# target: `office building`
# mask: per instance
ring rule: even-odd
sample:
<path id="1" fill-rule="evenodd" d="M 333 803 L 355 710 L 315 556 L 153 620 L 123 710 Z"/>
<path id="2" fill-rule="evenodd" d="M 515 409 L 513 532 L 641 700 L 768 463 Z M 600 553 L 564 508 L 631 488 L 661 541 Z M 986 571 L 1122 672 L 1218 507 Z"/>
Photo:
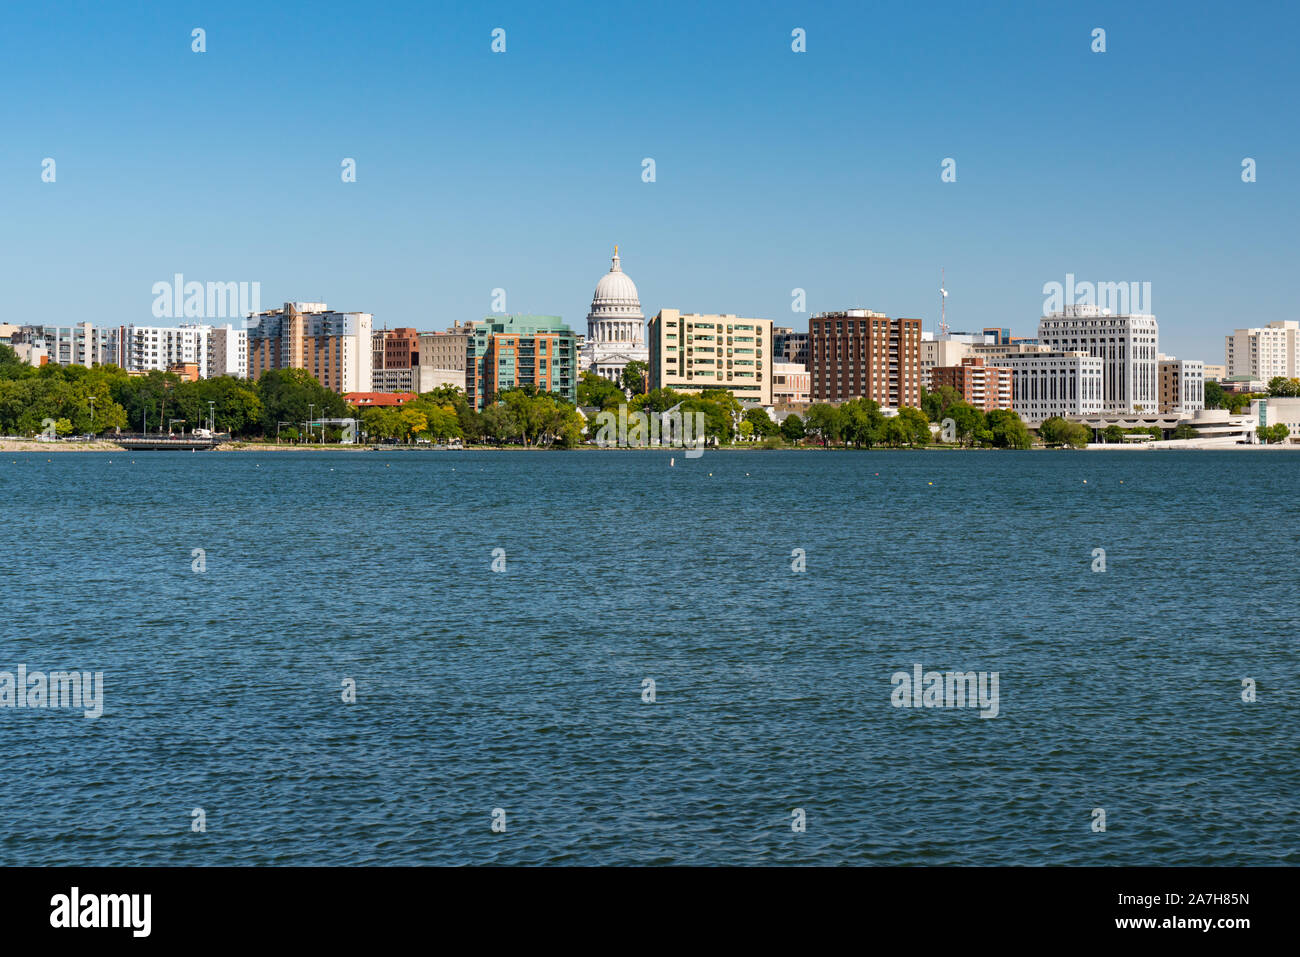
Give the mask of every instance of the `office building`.
<path id="1" fill-rule="evenodd" d="M 708 389 L 725 389 L 742 401 L 766 406 L 771 404 L 773 395 L 772 320 L 739 317 L 732 314 L 684 314 L 675 309 L 663 309 L 649 320 L 650 389 L 667 388 L 682 392 L 698 392 Z"/>
<path id="2" fill-rule="evenodd" d="M 1058 417 L 1100 415 L 1104 410 L 1104 377 L 1105 361 L 1082 350 L 1071 351 L 1016 353 L 990 360 L 997 368 L 1007 369 L 1014 373 L 1012 407 L 1028 426 L 1036 427 L 1047 418 Z"/>
<path id="3" fill-rule="evenodd" d="M 1117 413 L 1156 411 L 1158 404 L 1158 324 L 1152 315 L 1108 315 L 1095 305 L 1071 305 L 1040 319 L 1038 341 L 1056 351 L 1066 352 L 1083 351 L 1103 361 L 1103 403 L 1106 412 Z"/>

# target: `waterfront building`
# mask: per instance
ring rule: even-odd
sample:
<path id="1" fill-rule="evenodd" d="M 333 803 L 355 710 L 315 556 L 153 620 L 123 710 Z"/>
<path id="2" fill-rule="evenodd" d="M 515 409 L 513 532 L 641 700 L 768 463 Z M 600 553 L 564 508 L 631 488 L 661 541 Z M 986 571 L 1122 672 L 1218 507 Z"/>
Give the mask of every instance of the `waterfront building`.
<path id="1" fill-rule="evenodd" d="M 773 362 L 772 379 L 772 405 L 808 404 L 810 391 L 810 377 L 803 363 L 783 361 L 779 357 Z"/>
<path id="2" fill-rule="evenodd" d="M 1173 357 L 1161 355 L 1158 359 L 1159 379 L 1159 412 L 1189 414 L 1204 408 L 1204 391 L 1205 377 L 1204 364 L 1197 360 L 1180 360 Z"/>
<path id="3" fill-rule="evenodd" d="M 936 393 L 945 386 L 953 388 L 961 396 L 962 400 L 986 412 L 998 409 L 1014 409 L 1014 373 L 1012 369 L 987 365 L 983 357 L 966 356 L 957 365 L 936 367 L 932 370 L 929 390 Z"/>
<path id="4" fill-rule="evenodd" d="M 467 325 L 465 388 L 470 407 L 481 411 L 502 390 L 533 384 L 539 391 L 552 392 L 576 406 L 577 360 L 575 333 L 557 316 L 500 314 Z"/>
<path id="5" fill-rule="evenodd" d="M 1300 398 L 1292 397 L 1278 397 L 1271 396 L 1252 400 L 1250 407 L 1250 417 L 1254 426 L 1273 426 L 1284 423 L 1288 428 L 1289 434 L 1286 444 L 1295 444 L 1300 442 Z"/>
<path id="6" fill-rule="evenodd" d="M 580 346 L 581 370 L 592 372 L 618 384 L 628 363 L 634 361 L 649 363 L 649 351 L 645 338 L 645 326 L 637 289 L 631 278 L 623 270 L 616 245 L 610 270 L 597 282 L 587 319 L 587 333 Z"/>
<path id="7" fill-rule="evenodd" d="M 708 389 L 726 389 L 738 399 L 766 407 L 771 405 L 773 393 L 772 320 L 739 317 L 733 314 L 685 314 L 675 309 L 663 309 L 649 321 L 649 352 L 650 388 L 668 388 L 683 392 L 698 392 Z"/>
<path id="8" fill-rule="evenodd" d="M 10 334 L 10 345 L 27 361 L 34 365 L 41 365 L 50 362 L 64 366 L 76 364 L 88 367 L 116 362 L 117 330 L 110 328 L 97 328 L 88 321 L 67 326 L 45 325 L 22 325 Z"/>
<path id="9" fill-rule="evenodd" d="M 1266 326 L 1237 329 L 1225 338 L 1225 364 L 1227 377 L 1246 377 L 1267 382 L 1272 378 L 1279 376 L 1290 378 L 1300 377 L 1300 321 L 1285 320 L 1272 322 Z"/>
<path id="10" fill-rule="evenodd" d="M 1104 392 L 1104 360 L 1081 350 L 1069 351 L 1039 352 L 1012 354 L 990 360 L 998 368 L 1008 369 L 1014 373 L 1013 409 L 1028 426 L 1035 427 L 1048 418 L 1055 417 L 1099 415 L 1105 411 Z"/>
<path id="11" fill-rule="evenodd" d="M 1154 411 L 1158 405 L 1158 323 L 1153 315 L 1108 315 L 1095 305 L 1071 305 L 1040 319 L 1038 340 L 1040 344 L 1065 352 L 1082 351 L 1103 360 L 1103 403 L 1106 411 L 1120 413 Z"/>
<path id="12" fill-rule="evenodd" d="M 338 312 L 319 302 L 286 302 L 282 308 L 259 313 L 250 318 L 248 373 L 254 380 L 269 369 L 304 368 L 323 385 L 339 394 L 370 391 L 373 363 L 372 314 L 356 312 Z"/>
<path id="13" fill-rule="evenodd" d="M 1195 432 L 1193 439 L 1179 440 L 1202 447 L 1251 443 L 1256 441 L 1254 429 L 1257 422 L 1248 414 L 1234 415 L 1225 410 L 1211 410 L 1201 409 L 1189 414 L 1148 412 L 1127 414 L 1105 413 L 1065 416 L 1069 420 L 1083 424 L 1099 435 L 1112 425 L 1125 430 L 1158 428 L 1167 441 L 1176 428 L 1182 425 L 1189 425 Z"/>
<path id="14" fill-rule="evenodd" d="M 116 342 L 116 363 L 129 373 L 147 373 L 153 371 L 169 371 L 172 367 L 192 364 L 197 367 L 199 378 L 210 378 L 212 357 L 211 340 L 212 327 L 204 324 L 188 323 L 177 326 L 141 326 L 130 324 L 119 327 Z"/>
<path id="15" fill-rule="evenodd" d="M 819 314 L 811 318 L 809 352 L 810 392 L 812 401 L 823 402 L 865 397 L 889 407 L 911 406 L 919 408 L 922 383 L 920 357 L 922 320 L 912 318 L 890 318 L 882 313 L 856 308 L 843 311 Z"/>

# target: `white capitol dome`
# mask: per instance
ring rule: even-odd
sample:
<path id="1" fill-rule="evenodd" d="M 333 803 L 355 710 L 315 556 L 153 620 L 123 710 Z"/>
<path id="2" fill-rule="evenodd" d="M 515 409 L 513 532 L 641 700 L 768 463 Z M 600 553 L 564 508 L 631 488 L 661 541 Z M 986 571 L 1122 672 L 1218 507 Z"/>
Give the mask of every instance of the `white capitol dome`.
<path id="1" fill-rule="evenodd" d="M 589 325 L 589 335 L 595 335 L 592 323 L 604 319 L 643 320 L 637 289 L 634 282 L 621 268 L 621 264 L 616 245 L 610 271 L 599 280 L 595 290 L 588 319 Z"/>
<path id="2" fill-rule="evenodd" d="M 636 285 L 622 270 L 616 245 L 611 268 L 597 283 L 588 317 L 587 338 L 583 348 L 583 366 L 615 382 L 629 361 L 648 362 L 648 350 L 645 344 L 643 315 Z"/>

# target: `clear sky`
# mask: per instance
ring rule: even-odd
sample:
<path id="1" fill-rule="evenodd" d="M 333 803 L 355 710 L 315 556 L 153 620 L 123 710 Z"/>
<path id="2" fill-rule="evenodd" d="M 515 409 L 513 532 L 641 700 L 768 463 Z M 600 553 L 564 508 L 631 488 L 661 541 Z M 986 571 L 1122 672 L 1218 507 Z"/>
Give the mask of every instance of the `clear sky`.
<path id="1" fill-rule="evenodd" d="M 6 3 L 0 13 L 0 246 L 7 322 L 153 323 L 151 286 L 181 272 L 189 281 L 260 281 L 264 309 L 293 298 L 374 313 L 377 326 L 437 329 L 490 312 L 492 289 L 505 288 L 508 311 L 560 314 L 578 331 L 616 242 L 648 316 L 662 307 L 765 317 L 803 329 L 811 312 L 856 306 L 936 321 L 940 266 L 946 268 L 950 326 L 960 331 L 993 324 L 1034 335 L 1047 281 L 1151 281 L 1163 352 L 1222 363 L 1224 333 L 1235 326 L 1300 317 L 1294 285 L 1300 188 L 1296 3 L 608 3 L 264 3 Z M 790 311 L 793 288 L 806 289 L 808 314 Z M 1256 159 L 1258 182 L 1242 183 L 1242 158 Z M 340 181 L 343 158 L 356 159 L 357 182 Z M 957 182 L 940 182 L 943 158 L 956 160 Z M 791 52 L 793 28 L 806 30 L 807 53 Z M 206 30 L 206 53 L 191 52 L 193 27 Z M 1106 29 L 1106 53 L 1091 52 L 1093 28 Z M 506 29 L 506 53 L 490 51 L 495 27 Z M 56 160 L 56 182 L 41 182 L 43 158 Z M 642 182 L 643 158 L 655 160 L 656 182 Z"/>

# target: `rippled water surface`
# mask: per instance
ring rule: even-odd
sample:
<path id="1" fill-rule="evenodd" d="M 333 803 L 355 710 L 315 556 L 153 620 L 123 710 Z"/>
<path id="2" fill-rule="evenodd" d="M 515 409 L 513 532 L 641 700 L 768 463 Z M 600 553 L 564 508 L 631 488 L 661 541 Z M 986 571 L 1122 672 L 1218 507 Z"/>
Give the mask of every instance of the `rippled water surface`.
<path id="1" fill-rule="evenodd" d="M 694 461 L 664 452 L 450 452 L 5 454 L 0 466 L 3 590 L 0 669 L 104 671 L 106 710 L 97 721 L 66 710 L 0 708 L 0 861 L 12 864 L 422 864 L 494 863 L 1231 864 L 1300 862 L 1297 455 L 1242 452 L 875 452 L 711 452 Z M 1000 715 L 982 720 L 974 709 L 893 708 L 891 674 L 927 669 L 999 672 Z M 1242 678 L 1257 681 L 1258 701 L 1242 702 Z M 205 809 L 207 832 L 191 831 L 192 809 Z M 805 809 L 807 832 L 791 831 L 792 809 Z M 356 680 L 356 704 L 340 700 L 345 678 Z M 1106 810 L 1106 833 L 1092 832 L 1093 808 Z M 505 810 L 506 833 L 492 833 L 492 809 Z M 792 572 L 792 550 L 806 550 L 806 572 Z M 1106 572 L 1092 572 L 1094 548 L 1106 549 Z M 192 571 L 192 549 L 205 549 L 206 572 Z M 643 679 L 654 678 L 657 701 L 642 702 Z M 505 549 L 505 572 L 492 572 L 493 549 Z"/>

